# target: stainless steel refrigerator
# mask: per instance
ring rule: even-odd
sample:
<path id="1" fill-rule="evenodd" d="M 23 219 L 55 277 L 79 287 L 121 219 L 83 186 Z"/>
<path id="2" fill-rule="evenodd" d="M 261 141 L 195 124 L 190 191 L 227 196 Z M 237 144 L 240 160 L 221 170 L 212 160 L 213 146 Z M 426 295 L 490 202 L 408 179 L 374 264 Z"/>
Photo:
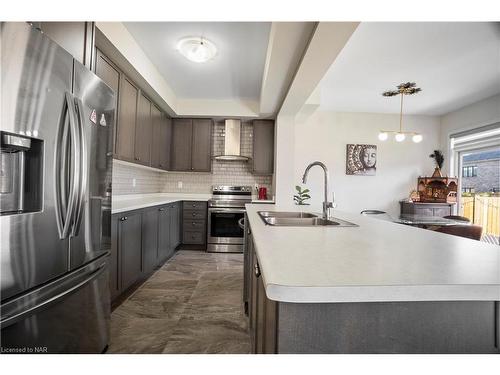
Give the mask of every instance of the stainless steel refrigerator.
<path id="1" fill-rule="evenodd" d="M 112 136 L 115 113 L 115 93 L 95 75 L 54 42 L 26 23 L 1 23 L 1 111 L 0 194 L 1 328 L 0 345 L 3 353 L 99 353 L 106 349 L 109 338 L 110 307 L 107 264 L 110 247 Z"/>

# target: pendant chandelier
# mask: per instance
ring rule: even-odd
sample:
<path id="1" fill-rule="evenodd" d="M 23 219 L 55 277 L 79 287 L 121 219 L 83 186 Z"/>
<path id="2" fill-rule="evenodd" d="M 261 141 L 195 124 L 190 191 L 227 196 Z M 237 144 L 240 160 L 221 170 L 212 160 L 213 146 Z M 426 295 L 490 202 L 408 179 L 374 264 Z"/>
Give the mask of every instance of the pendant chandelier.
<path id="1" fill-rule="evenodd" d="M 387 140 L 390 134 L 394 134 L 394 138 L 396 142 L 401 142 L 405 140 L 407 135 L 412 137 L 413 142 L 418 143 L 422 141 L 423 137 L 420 133 L 407 131 L 402 131 L 403 107 L 403 99 L 405 95 L 412 95 L 422 91 L 421 88 L 416 88 L 416 83 L 409 82 L 403 83 L 397 86 L 397 90 L 389 90 L 381 94 L 386 97 L 390 97 L 400 95 L 401 99 L 400 104 L 400 122 L 399 131 L 381 130 L 378 136 L 379 140 L 383 141 Z"/>

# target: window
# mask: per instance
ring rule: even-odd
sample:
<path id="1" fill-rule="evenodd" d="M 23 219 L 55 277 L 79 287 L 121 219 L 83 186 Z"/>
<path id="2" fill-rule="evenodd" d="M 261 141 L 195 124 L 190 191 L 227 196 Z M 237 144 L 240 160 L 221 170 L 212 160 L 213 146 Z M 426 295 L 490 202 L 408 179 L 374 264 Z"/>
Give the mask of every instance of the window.
<path id="1" fill-rule="evenodd" d="M 476 177 L 477 175 L 477 166 L 464 166 L 462 169 L 462 176 L 465 177 Z"/>
<path id="2" fill-rule="evenodd" d="M 462 190 L 463 193 L 469 193 L 474 194 L 475 192 L 475 188 L 471 187 L 463 187 Z"/>

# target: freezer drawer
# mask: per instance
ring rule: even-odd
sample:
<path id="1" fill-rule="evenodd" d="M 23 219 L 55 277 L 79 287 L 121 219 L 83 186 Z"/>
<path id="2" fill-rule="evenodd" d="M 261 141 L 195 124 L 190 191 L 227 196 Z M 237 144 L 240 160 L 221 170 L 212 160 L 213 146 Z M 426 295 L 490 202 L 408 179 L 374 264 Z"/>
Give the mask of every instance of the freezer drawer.
<path id="1" fill-rule="evenodd" d="M 1 349 L 3 353 L 102 353 L 108 344 L 109 338 L 110 303 L 108 283 L 108 256 L 105 256 L 43 287 L 3 304 L 1 311 Z"/>

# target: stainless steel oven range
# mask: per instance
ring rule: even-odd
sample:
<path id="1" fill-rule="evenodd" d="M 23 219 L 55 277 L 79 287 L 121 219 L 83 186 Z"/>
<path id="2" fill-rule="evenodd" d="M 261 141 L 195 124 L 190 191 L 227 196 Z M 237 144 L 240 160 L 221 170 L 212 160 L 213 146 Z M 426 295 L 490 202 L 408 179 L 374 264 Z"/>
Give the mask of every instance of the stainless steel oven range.
<path id="1" fill-rule="evenodd" d="M 252 198 L 252 186 L 213 186 L 212 191 L 212 198 L 208 202 L 208 216 L 207 249 L 208 252 L 228 252 L 243 253 L 243 245 L 245 204 L 251 202 Z"/>

